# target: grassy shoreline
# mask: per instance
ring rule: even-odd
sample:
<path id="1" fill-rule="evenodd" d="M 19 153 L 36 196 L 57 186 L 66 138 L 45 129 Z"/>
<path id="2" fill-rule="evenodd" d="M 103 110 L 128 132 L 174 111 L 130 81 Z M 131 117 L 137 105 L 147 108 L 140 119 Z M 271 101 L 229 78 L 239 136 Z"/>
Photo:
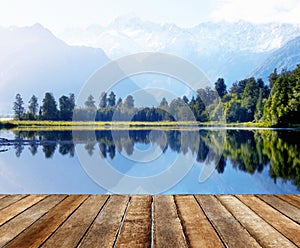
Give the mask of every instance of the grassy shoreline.
<path id="1" fill-rule="evenodd" d="M 34 121 L 12 120 L 0 120 L 0 129 L 42 129 L 42 128 L 54 130 L 67 129 L 109 129 L 114 128 L 118 129 L 139 128 L 188 128 L 197 126 L 198 127 L 216 127 L 249 128 L 273 128 L 263 123 L 255 123 L 251 122 L 243 123 L 232 123 L 210 122 L 193 122 L 189 121 L 175 122 L 168 121 L 148 122 L 128 122 L 124 121 L 114 122 L 101 121 L 99 122 L 83 122 L 61 121 Z M 285 127 L 287 128 L 300 128 L 300 124 L 296 125 Z"/>

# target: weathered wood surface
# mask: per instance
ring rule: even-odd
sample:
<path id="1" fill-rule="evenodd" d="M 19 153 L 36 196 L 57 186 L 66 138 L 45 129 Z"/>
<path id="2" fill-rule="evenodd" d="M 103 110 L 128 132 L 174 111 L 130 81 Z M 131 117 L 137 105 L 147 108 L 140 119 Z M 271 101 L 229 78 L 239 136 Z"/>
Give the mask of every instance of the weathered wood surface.
<path id="1" fill-rule="evenodd" d="M 153 196 L 143 195 L 0 195 L 0 247 L 300 247 L 300 197 L 296 195 L 157 195 Z"/>

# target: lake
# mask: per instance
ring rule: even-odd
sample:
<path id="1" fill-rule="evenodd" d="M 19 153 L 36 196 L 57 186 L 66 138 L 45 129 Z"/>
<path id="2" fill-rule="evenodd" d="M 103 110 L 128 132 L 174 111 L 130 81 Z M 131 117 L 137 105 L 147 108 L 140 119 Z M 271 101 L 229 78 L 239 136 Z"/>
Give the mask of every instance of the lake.
<path id="1" fill-rule="evenodd" d="M 129 193 L 199 194 L 227 194 L 300 193 L 300 130 L 285 130 L 257 129 L 253 130 L 239 129 L 209 128 L 190 129 L 186 128 L 177 130 L 150 129 L 110 130 L 44 131 L 14 131 L 0 130 L 0 194 L 23 193 Z"/>

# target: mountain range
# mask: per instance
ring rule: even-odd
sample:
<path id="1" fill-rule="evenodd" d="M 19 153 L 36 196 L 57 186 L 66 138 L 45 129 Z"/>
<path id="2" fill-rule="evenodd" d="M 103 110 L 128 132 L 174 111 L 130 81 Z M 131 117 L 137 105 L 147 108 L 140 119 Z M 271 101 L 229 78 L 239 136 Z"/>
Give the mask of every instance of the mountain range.
<path id="1" fill-rule="evenodd" d="M 253 76 L 262 78 L 266 80 L 268 75 L 276 68 L 278 73 L 280 73 L 282 69 L 283 70 L 294 70 L 296 65 L 300 64 L 300 37 L 298 37 L 288 42 L 280 48 L 276 50 L 260 65 L 254 70 L 252 74 Z"/>
<path id="2" fill-rule="evenodd" d="M 151 51 L 169 53 L 185 58 L 199 67 L 213 83 L 219 77 L 223 77 L 229 87 L 234 81 L 243 79 L 249 76 L 262 77 L 265 81 L 269 75 L 276 67 L 280 73 L 281 68 L 292 69 L 300 62 L 300 25 L 270 23 L 266 24 L 253 24 L 241 21 L 236 23 L 214 22 L 202 23 L 192 28 L 182 28 L 172 24 L 159 24 L 141 20 L 137 18 L 118 18 L 106 27 L 93 25 L 85 29 L 67 29 L 57 38 L 49 30 L 38 24 L 28 27 L 20 27 L 0 28 L 0 113 L 3 115 L 12 113 L 12 103 L 16 94 L 20 92 L 26 105 L 32 94 L 36 94 L 40 101 L 46 91 L 53 92 L 57 99 L 63 94 L 73 93 L 77 96 L 84 83 L 96 70 L 113 59 L 126 55 L 139 52 Z M 127 91 L 135 90 L 139 87 L 128 81 L 126 87 Z M 174 88 L 170 83 L 156 82 L 156 85 L 163 85 Z M 148 86 L 154 78 L 146 79 Z M 143 81 L 143 77 L 139 77 L 138 81 Z"/>
<path id="3" fill-rule="evenodd" d="M 243 21 L 233 23 L 223 22 L 205 22 L 191 28 L 182 28 L 172 24 L 160 24 L 144 21 L 136 17 L 131 18 L 119 17 L 106 27 L 93 25 L 85 29 L 69 29 L 60 35 L 65 40 L 70 44 L 85 45 L 102 48 L 110 58 L 114 59 L 129 54 L 145 51 L 151 51 L 164 52 L 174 54 L 184 58 L 196 64 L 208 77 L 213 82 L 219 77 L 223 77 L 229 86 L 236 81 L 251 75 L 274 52 L 285 45 L 289 41 L 300 36 L 300 25 L 285 24 L 279 23 L 254 24 Z"/>
<path id="4" fill-rule="evenodd" d="M 52 92 L 57 98 L 64 94 L 74 93 L 77 95 L 84 83 L 94 71 L 105 64 L 110 61 L 102 49 L 80 46 L 70 46 L 61 40 L 55 37 L 50 31 L 38 24 L 28 27 L 13 27 L 5 29 L 0 28 L 0 93 L 0 113 L 4 115 L 12 113 L 12 104 L 17 93 L 21 93 L 26 107 L 31 96 L 35 94 L 41 101 L 47 91 Z"/>

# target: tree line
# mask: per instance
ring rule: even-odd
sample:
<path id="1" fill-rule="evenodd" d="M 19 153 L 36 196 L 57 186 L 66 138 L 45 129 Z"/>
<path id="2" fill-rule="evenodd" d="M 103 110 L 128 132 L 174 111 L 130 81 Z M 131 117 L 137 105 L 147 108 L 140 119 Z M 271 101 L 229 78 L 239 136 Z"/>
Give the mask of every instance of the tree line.
<path id="1" fill-rule="evenodd" d="M 135 107 L 133 96 L 129 95 L 124 101 L 120 96 L 117 100 L 115 92 L 111 91 L 109 95 L 105 92 L 102 92 L 96 101 L 93 95 L 89 95 L 83 106 L 75 106 L 75 99 L 74 94 L 59 97 L 58 105 L 52 93 L 47 92 L 39 107 L 37 96 L 33 95 L 29 101 L 27 111 L 25 111 L 23 99 L 20 94 L 17 93 L 13 108 L 15 113 L 15 118 L 21 120 L 54 120 L 71 121 L 74 113 L 76 120 L 81 120 L 112 121 L 110 120 L 122 121 L 126 120 L 135 121 L 187 121 L 196 120 L 200 122 L 211 121 L 223 121 L 228 123 L 237 122 L 264 122 L 271 126 L 278 126 L 296 123 L 300 124 L 300 118 L 298 113 L 300 104 L 300 65 L 293 71 L 283 71 L 278 74 L 276 69 L 269 75 L 269 85 L 265 84 L 263 80 L 252 77 L 235 82 L 228 91 L 224 79 L 220 78 L 216 81 L 213 88 L 207 87 L 203 89 L 198 89 L 196 95 L 189 100 L 187 96 L 179 97 L 170 101 L 170 103 L 163 97 L 158 107 Z M 187 107 L 192 110 L 187 112 Z"/>
<path id="2" fill-rule="evenodd" d="M 57 149 L 61 155 L 68 155 L 73 157 L 75 152 L 75 143 L 82 143 L 88 154 L 91 156 L 95 153 L 99 154 L 103 158 L 107 158 L 114 159 L 117 154 L 124 152 L 129 156 L 133 154 L 136 143 L 145 144 L 153 143 L 160 147 L 161 151 L 164 152 L 169 149 L 174 152 L 186 154 L 187 150 L 196 155 L 196 161 L 213 163 L 218 173 L 223 173 L 228 164 L 232 164 L 233 168 L 252 174 L 256 173 L 260 173 L 265 169 L 269 168 L 269 175 L 275 182 L 279 178 L 291 181 L 300 191 L 300 171 L 299 166 L 300 156 L 298 142 L 299 134 L 289 133 L 283 131 L 261 130 L 250 131 L 240 130 L 226 130 L 226 143 L 221 137 L 220 132 L 207 130 L 199 130 L 199 138 L 194 132 L 186 131 L 172 130 L 164 131 L 167 140 L 161 138 L 161 132 L 153 133 L 150 140 L 150 134 L 151 130 L 132 130 L 128 131 L 120 130 L 115 130 L 114 135 L 108 130 L 102 130 L 93 132 L 85 131 L 79 131 L 74 139 L 71 131 L 22 131 L 16 132 L 14 147 L 16 156 L 20 156 L 25 147 L 25 141 L 32 155 L 36 155 L 38 151 L 38 146 L 42 147 L 45 158 L 51 158 Z M 182 142 L 182 134 L 185 138 L 186 142 Z M 220 159 L 220 150 L 223 152 Z M 224 146 L 224 150 L 219 149 Z"/>

